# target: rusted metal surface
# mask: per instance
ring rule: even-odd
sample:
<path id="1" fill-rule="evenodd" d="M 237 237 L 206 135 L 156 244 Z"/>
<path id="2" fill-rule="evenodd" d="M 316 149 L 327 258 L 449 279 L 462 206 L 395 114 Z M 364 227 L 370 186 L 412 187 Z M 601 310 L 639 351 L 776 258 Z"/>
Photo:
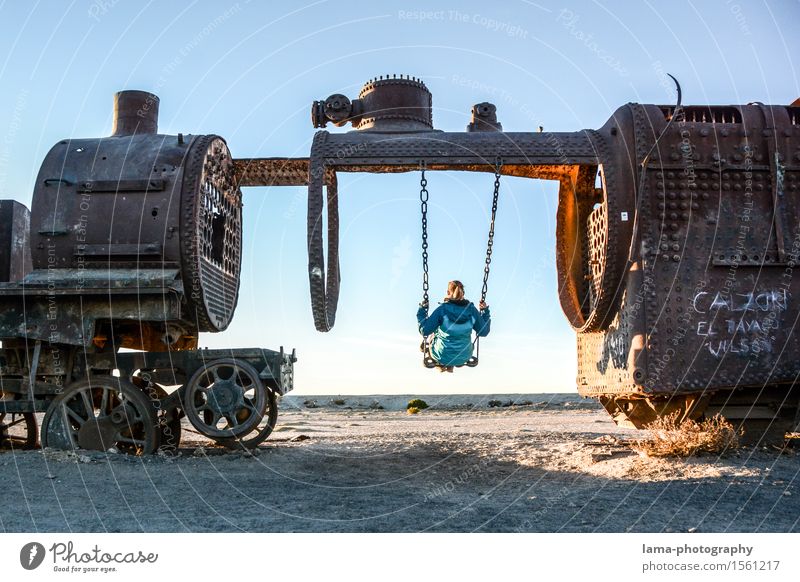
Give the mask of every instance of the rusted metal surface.
<path id="1" fill-rule="evenodd" d="M 234 170 L 237 182 L 240 187 L 255 186 L 304 186 L 308 184 L 308 172 L 309 162 L 308 158 L 248 158 L 248 159 L 234 159 Z"/>
<path id="2" fill-rule="evenodd" d="M 432 129 L 432 95 L 422 81 L 411 76 L 395 75 L 372 79 L 362 87 L 358 99 L 350 100 L 345 95 L 335 94 L 322 101 L 315 101 L 312 105 L 312 124 L 318 128 L 324 128 L 329 121 L 338 127 L 351 123 L 357 130 L 379 132 L 402 132 L 425 131 Z"/>
<path id="3" fill-rule="evenodd" d="M 120 91 L 114 95 L 114 104 L 112 128 L 112 136 L 125 136 L 158 133 L 158 117 L 160 100 L 157 96 L 149 92 L 133 90 Z"/>
<path id="4" fill-rule="evenodd" d="M 792 271 L 800 250 L 800 135 L 794 109 L 780 106 L 690 107 L 677 113 L 670 107 L 633 105 L 633 135 L 638 165 L 655 143 L 655 138 L 674 114 L 679 117 L 660 139 L 642 177 L 634 218 L 639 229 L 629 260 L 619 264 L 628 271 L 612 320 L 597 332 L 578 334 L 579 375 L 578 387 L 581 394 L 631 402 L 642 396 L 651 401 L 662 394 L 676 401 L 698 393 L 714 397 L 699 412 L 720 413 L 737 422 L 747 420 L 751 431 L 760 416 L 775 419 L 766 427 L 781 435 L 797 412 L 797 393 L 789 389 L 800 371 L 796 355 L 800 347 L 794 325 L 800 313 L 794 299 L 800 292 L 800 284 Z M 641 428 L 650 418 L 638 412 L 639 408 L 611 405 L 630 412 L 629 420 Z M 585 229 L 589 238 L 597 235 L 589 228 Z M 729 390 L 736 388 L 736 405 Z"/>
<path id="5" fill-rule="evenodd" d="M 0 205 L 0 282 L 20 281 L 31 269 L 31 262 L 29 238 L 30 224 L 30 214 L 27 208 L 18 202 L 11 200 L 1 200 Z"/>
<path id="6" fill-rule="evenodd" d="M 561 305 L 578 339 L 578 392 L 601 398 L 612 416 L 640 427 L 658 417 L 678 411 L 685 419 L 720 411 L 735 419 L 743 407 L 723 404 L 732 389 L 744 390 L 753 411 L 750 420 L 760 415 L 787 418 L 797 411 L 798 395 L 788 389 L 800 372 L 800 346 L 793 326 L 800 314 L 795 298 L 800 296 L 800 283 L 792 274 L 800 249 L 800 107 L 759 105 L 681 107 L 631 104 L 619 108 L 602 128 L 571 133 L 523 133 L 479 131 L 480 114 L 467 133 L 450 133 L 416 127 L 411 131 L 353 131 L 341 134 L 317 133 L 309 160 L 309 278 L 316 329 L 327 332 L 334 323 L 339 284 L 336 248 L 339 192 L 323 189 L 337 171 L 384 173 L 426 170 L 493 171 L 494 160 L 502 160 L 502 174 L 560 181 L 556 257 Z M 360 129 L 360 119 L 342 95 L 332 96 L 340 108 L 331 120 L 340 126 L 350 120 Z M 493 105 L 482 111 L 492 129 L 499 130 Z M 390 106 L 401 110 L 403 97 L 399 91 Z M 328 238 L 327 264 L 322 249 L 325 230 Z M 268 183 L 272 177 L 263 173 L 260 183 Z"/>
<path id="7" fill-rule="evenodd" d="M 467 132 L 486 131 L 502 131 L 502 124 L 498 122 L 496 112 L 496 106 L 488 102 L 483 102 L 472 106 L 472 118 L 470 123 L 467 127 Z"/>
<path id="8" fill-rule="evenodd" d="M 33 195 L 31 219 L 31 246 L 34 269 L 41 273 L 55 268 L 81 271 L 101 268 L 126 271 L 153 268 L 179 268 L 180 274 L 182 312 L 178 323 L 196 337 L 197 331 L 224 331 L 233 316 L 238 294 L 241 253 L 241 195 L 235 176 L 232 158 L 223 139 L 217 136 L 171 136 L 155 134 L 158 98 L 142 92 L 116 94 L 117 118 L 114 137 L 61 141 L 52 148 L 42 164 Z"/>
<path id="9" fill-rule="evenodd" d="M 170 136 L 157 134 L 159 100 L 154 94 L 127 90 L 115 95 L 114 130 L 112 137 L 61 141 L 44 158 L 35 186 L 31 216 L 21 204 L 3 201 L 0 210 L 6 220 L 0 233 L 0 249 L 7 260 L 0 285 L 0 416 L 46 412 L 41 437 L 44 446 L 124 449 L 135 454 L 155 452 L 171 434 L 170 451 L 178 447 L 181 414 L 190 407 L 204 419 L 203 398 L 211 412 L 210 425 L 221 424 L 220 414 L 230 422 L 206 433 L 226 446 L 254 446 L 267 437 L 275 425 L 276 396 L 292 389 L 294 354 L 262 349 L 197 350 L 199 332 L 223 331 L 232 319 L 237 303 L 241 268 L 242 214 L 240 180 L 226 142 L 217 135 Z M 245 384 L 225 377 L 194 391 L 191 402 L 185 401 L 186 383 L 206 366 L 220 368 L 220 360 L 254 371 Z M 164 386 L 181 386 L 168 397 Z M 27 440 L 35 439 L 35 429 L 28 430 Z"/>

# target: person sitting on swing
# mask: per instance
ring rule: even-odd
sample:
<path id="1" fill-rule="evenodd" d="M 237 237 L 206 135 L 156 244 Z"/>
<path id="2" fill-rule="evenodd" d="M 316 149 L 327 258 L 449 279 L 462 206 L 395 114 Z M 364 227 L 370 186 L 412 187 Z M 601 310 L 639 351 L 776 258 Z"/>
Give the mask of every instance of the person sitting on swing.
<path id="1" fill-rule="evenodd" d="M 447 295 L 442 303 L 428 316 L 428 304 L 421 304 L 417 313 L 419 329 L 424 338 L 434 334 L 430 347 L 430 355 L 437 363 L 437 368 L 442 372 L 453 372 L 454 366 L 462 366 L 472 357 L 473 347 L 471 332 L 475 331 L 479 337 L 488 336 L 490 329 L 490 313 L 488 305 L 481 301 L 478 308 L 465 298 L 464 286 L 460 281 L 454 280 L 448 283 Z"/>

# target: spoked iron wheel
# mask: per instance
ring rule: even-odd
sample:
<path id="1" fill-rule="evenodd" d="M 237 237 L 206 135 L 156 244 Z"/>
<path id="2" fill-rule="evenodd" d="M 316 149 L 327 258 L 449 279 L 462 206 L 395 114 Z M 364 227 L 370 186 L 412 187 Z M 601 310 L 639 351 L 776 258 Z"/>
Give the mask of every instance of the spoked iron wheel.
<path id="1" fill-rule="evenodd" d="M 0 414 L 0 448 L 5 448 L 29 450 L 36 448 L 38 437 L 38 430 L 36 418 L 33 413 L 16 413 L 12 414 Z"/>
<path id="2" fill-rule="evenodd" d="M 166 391 L 161 386 L 153 385 L 157 399 L 150 398 L 156 412 L 157 420 L 157 424 L 159 431 L 159 443 L 158 452 L 172 454 L 177 453 L 179 447 L 181 435 L 181 414 L 178 408 L 165 409 L 161 407 L 160 402 L 168 396 Z"/>
<path id="3" fill-rule="evenodd" d="M 184 410 L 191 424 L 204 435 L 214 439 L 242 437 L 257 427 L 265 414 L 269 399 L 269 391 L 259 377 L 258 373 L 249 363 L 232 359 L 222 359 L 210 363 L 197 371 L 188 382 L 185 395 Z"/>
<path id="4" fill-rule="evenodd" d="M 177 453 L 180 443 L 182 429 L 181 425 L 182 411 L 176 406 L 165 405 L 168 394 L 162 386 L 150 379 L 146 380 L 141 376 L 137 375 L 132 377 L 132 382 L 148 396 L 150 400 L 156 415 L 159 438 L 158 453 L 173 454 Z"/>
<path id="5" fill-rule="evenodd" d="M 277 396 L 273 390 L 268 390 L 268 399 L 267 408 L 257 426 L 249 433 L 243 437 L 226 438 L 214 439 L 219 443 L 230 449 L 250 449 L 256 447 L 267 439 L 274 429 L 277 422 L 278 413 Z"/>
<path id="6" fill-rule="evenodd" d="M 78 448 L 103 451 L 115 451 L 137 455 L 154 453 L 160 442 L 155 411 L 147 395 L 127 380 L 110 376 L 98 376 L 69 386 L 51 404 L 45 416 L 42 429 L 42 446 L 62 449 L 73 449 Z"/>

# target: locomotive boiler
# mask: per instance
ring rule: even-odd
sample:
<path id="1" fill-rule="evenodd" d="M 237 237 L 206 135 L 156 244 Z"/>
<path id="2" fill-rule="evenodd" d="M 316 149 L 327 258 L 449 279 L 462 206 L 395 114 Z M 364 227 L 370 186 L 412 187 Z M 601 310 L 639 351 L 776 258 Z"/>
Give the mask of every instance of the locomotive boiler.
<path id="1" fill-rule="evenodd" d="M 36 412 L 45 412 L 41 433 L 42 446 L 147 453 L 178 448 L 181 419 L 184 415 L 200 433 L 229 446 L 253 446 L 266 439 L 276 422 L 278 396 L 292 389 L 294 353 L 259 348 L 214 350 L 198 349 L 198 333 L 225 331 L 233 316 L 239 291 L 242 239 L 242 198 L 226 140 L 216 135 L 164 135 L 157 132 L 159 99 L 141 90 L 116 93 L 113 131 L 110 137 L 61 140 L 46 155 L 35 183 L 31 212 L 15 201 L 0 202 L 3 282 L 0 286 L 0 427 L 0 436 L 11 440 L 15 423 L 25 427 L 17 445 L 37 445 Z"/>

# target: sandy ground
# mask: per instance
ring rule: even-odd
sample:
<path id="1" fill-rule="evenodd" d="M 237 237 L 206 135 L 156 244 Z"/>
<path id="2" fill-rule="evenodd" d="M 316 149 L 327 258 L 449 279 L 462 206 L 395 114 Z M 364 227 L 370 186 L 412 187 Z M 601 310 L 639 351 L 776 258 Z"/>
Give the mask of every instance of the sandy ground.
<path id="1" fill-rule="evenodd" d="M 188 432 L 178 458 L 151 457 L 137 458 L 93 452 L 37 451 L 0 453 L 0 531 L 267 531 L 361 531 L 647 532 L 787 532 L 800 530 L 800 454 L 769 449 L 741 449 L 722 458 L 703 456 L 686 460 L 653 459 L 640 456 L 627 444 L 641 433 L 616 427 L 594 403 L 569 396 L 529 396 L 428 399 L 444 407 L 409 416 L 402 409 L 407 397 L 295 397 L 285 400 L 274 436 L 252 454 L 226 451 Z"/>

